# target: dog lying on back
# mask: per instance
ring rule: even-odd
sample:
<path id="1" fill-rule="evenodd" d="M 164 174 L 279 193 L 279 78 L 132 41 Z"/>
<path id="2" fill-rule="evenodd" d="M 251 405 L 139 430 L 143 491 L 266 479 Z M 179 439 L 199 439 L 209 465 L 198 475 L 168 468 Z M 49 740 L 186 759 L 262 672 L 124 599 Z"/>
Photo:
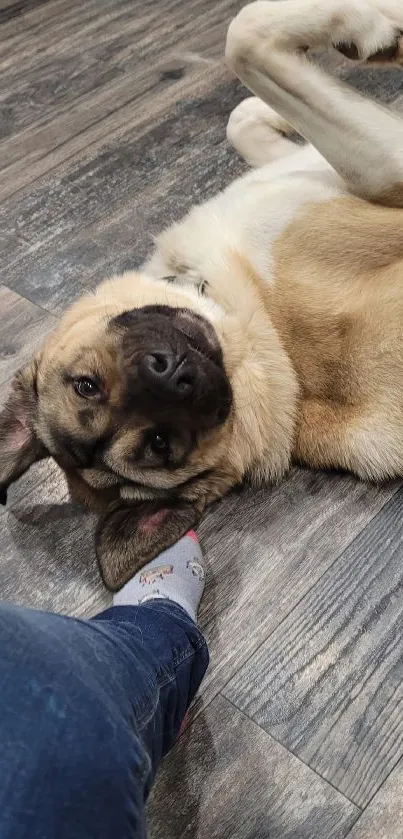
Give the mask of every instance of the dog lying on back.
<path id="1" fill-rule="evenodd" d="M 380 481 L 403 474 L 403 122 L 398 116 L 335 81 L 309 63 L 306 50 L 334 46 L 356 59 L 402 60 L 403 4 L 398 0 L 285 0 L 248 5 L 230 25 L 226 53 L 228 64 L 257 97 L 243 101 L 229 119 L 228 138 L 255 169 L 160 236 L 154 254 L 140 272 L 112 278 L 72 306 L 34 360 L 17 375 L 0 421 L 0 491 L 5 504 L 7 487 L 38 459 L 52 456 L 65 471 L 71 494 L 99 513 L 96 549 L 103 579 L 109 588 L 116 591 L 138 568 L 196 524 L 206 506 L 246 478 L 255 483 L 279 481 L 293 459 L 314 467 L 348 469 L 363 478 Z M 287 137 L 296 129 L 311 145 L 295 146 Z"/>

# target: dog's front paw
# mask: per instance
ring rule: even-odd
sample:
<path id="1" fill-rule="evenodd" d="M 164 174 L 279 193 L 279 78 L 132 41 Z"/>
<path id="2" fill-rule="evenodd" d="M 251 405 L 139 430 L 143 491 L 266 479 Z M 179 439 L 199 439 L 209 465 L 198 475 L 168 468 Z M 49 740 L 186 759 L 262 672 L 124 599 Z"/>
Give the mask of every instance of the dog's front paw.
<path id="1" fill-rule="evenodd" d="M 339 17 L 334 18 L 331 36 L 333 46 L 350 60 L 363 60 L 373 62 L 400 62 L 403 55 L 403 31 L 381 11 L 372 7 L 366 0 L 356 0 L 343 4 L 344 10 Z"/>
<path id="2" fill-rule="evenodd" d="M 266 51 L 275 51 L 301 53 L 308 50 L 325 49 L 334 47 L 351 59 L 357 60 L 398 61 L 402 51 L 402 31 L 396 24 L 396 19 L 389 18 L 381 3 L 378 9 L 368 0 L 327 0 L 321 4 L 316 0 L 284 0 L 280 2 L 258 0 L 243 8 L 231 23 L 227 33 L 226 56 L 227 62 L 238 73 L 262 45 Z"/>
<path id="3" fill-rule="evenodd" d="M 238 151 L 249 165 L 259 167 L 296 151 L 298 147 L 286 138 L 295 134 L 294 129 L 275 111 L 260 99 L 256 97 L 249 97 L 244 100 L 232 111 L 227 126 L 227 140 Z"/>
<path id="4" fill-rule="evenodd" d="M 275 11 L 272 7 L 277 4 L 264 0 L 257 0 L 243 7 L 230 24 L 227 33 L 225 52 L 225 57 L 228 65 L 236 72 L 239 64 L 245 61 L 258 42 L 270 41 L 271 25 L 275 23 L 276 18 Z"/>

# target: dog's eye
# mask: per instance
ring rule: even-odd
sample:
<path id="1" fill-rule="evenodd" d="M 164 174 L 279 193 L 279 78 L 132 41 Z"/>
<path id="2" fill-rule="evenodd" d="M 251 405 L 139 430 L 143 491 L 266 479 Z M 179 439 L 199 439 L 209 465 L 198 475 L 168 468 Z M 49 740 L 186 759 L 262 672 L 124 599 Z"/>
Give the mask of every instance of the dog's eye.
<path id="1" fill-rule="evenodd" d="M 100 388 L 97 382 L 93 379 L 89 377 L 80 377 L 74 380 L 74 388 L 77 394 L 81 397 L 87 399 L 92 399 L 100 396 L 101 392 Z"/>
<path id="2" fill-rule="evenodd" d="M 170 448 L 170 443 L 168 438 L 166 434 L 159 432 L 154 432 L 150 439 L 150 447 L 153 453 L 157 455 L 163 455 L 168 453 Z"/>

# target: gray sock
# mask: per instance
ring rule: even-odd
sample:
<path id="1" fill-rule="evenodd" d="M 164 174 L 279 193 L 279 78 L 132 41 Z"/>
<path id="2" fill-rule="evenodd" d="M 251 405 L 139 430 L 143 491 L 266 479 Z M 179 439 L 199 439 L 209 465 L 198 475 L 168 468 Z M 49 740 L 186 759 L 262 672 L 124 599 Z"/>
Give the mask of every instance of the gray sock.
<path id="1" fill-rule="evenodd" d="M 202 563 L 202 555 L 198 540 L 194 531 L 190 531 L 171 548 L 163 552 L 151 562 L 144 566 L 113 598 L 114 605 L 138 605 L 148 600 L 161 599 L 169 599 L 182 606 L 196 623 L 199 603 L 203 592 L 205 575 Z"/>

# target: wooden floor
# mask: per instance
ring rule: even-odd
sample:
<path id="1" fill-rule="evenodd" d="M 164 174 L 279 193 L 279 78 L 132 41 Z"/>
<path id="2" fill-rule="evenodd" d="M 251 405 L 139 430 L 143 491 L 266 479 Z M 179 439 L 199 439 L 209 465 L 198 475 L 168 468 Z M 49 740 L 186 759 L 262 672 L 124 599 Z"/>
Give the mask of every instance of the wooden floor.
<path id="1" fill-rule="evenodd" d="M 377 490 L 347 476 L 316 474 L 296 469 L 279 488 L 233 495 L 206 516 L 200 531 L 208 568 L 208 583 L 200 618 L 210 646 L 212 664 L 193 711 L 193 723 L 162 767 L 149 807 L 150 839 L 397 839 L 403 835 L 403 496 L 397 483 Z M 226 25 L 241 3 L 223 0 L 0 0 L 0 325 L 0 377 L 2 401 L 12 373 L 30 355 L 67 304 L 110 272 L 138 265 L 150 249 L 152 234 L 231 180 L 244 166 L 225 144 L 227 114 L 246 93 L 228 74 L 221 60 Z M 0 596 L 6 600 L 87 616 L 109 601 L 99 581 L 92 551 L 92 521 L 68 502 L 65 485 L 56 467 L 42 462 L 11 490 L 9 507 L 1 511 Z M 354 83 L 390 102 L 403 98 L 403 70 L 344 71 Z"/>

